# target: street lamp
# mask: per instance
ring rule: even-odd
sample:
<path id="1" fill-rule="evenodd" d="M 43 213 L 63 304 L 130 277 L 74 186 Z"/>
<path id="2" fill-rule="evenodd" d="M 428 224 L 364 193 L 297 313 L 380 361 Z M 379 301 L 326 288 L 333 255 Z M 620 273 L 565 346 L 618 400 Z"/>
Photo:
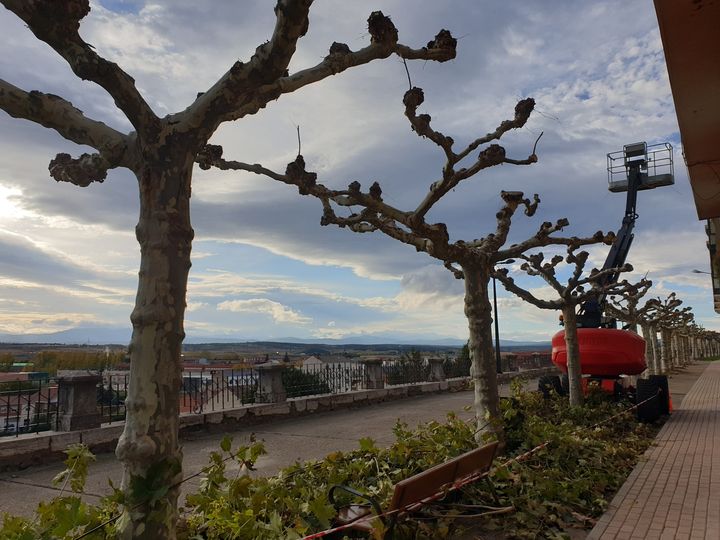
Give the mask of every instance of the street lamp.
<path id="1" fill-rule="evenodd" d="M 499 333 L 499 329 L 496 287 L 496 280 L 494 276 L 492 276 L 493 290 L 493 313 L 495 332 L 495 344 L 496 366 L 496 373 L 502 373 L 502 369 L 500 349 Z M 498 264 L 511 264 L 516 261 L 513 259 L 509 259 Z"/>
<path id="2" fill-rule="evenodd" d="M 498 314 L 497 303 L 496 284 L 496 280 L 494 276 L 492 277 L 493 289 L 493 309 L 495 332 L 495 344 L 496 366 L 496 373 L 502 373 L 501 356 L 500 352 L 499 331 Z"/>
<path id="3" fill-rule="evenodd" d="M 703 271 L 697 269 L 693 269 L 691 272 L 693 273 L 702 274 L 712 275 L 711 272 Z"/>

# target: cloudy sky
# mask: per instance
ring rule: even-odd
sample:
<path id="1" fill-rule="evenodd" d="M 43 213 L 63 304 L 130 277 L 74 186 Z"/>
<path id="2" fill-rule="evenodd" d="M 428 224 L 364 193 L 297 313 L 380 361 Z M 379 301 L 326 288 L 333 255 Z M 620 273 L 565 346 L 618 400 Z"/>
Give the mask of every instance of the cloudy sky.
<path id="1" fill-rule="evenodd" d="M 653 297 L 677 291 L 705 328 L 720 329 L 712 308 L 709 278 L 690 270 L 709 268 L 703 225 L 695 215 L 652 1 L 555 1 L 365 1 L 317 0 L 309 27 L 290 66 L 292 72 L 318 63 L 334 40 L 358 49 L 368 44 L 367 15 L 378 8 L 393 18 L 403 43 L 419 48 L 445 27 L 459 38 L 457 59 L 443 64 L 409 62 L 412 83 L 426 91 L 423 111 L 432 114 L 433 125 L 462 144 L 494 129 L 523 97 L 534 96 L 538 106 L 526 127 L 503 139 L 510 157 L 526 158 L 540 132 L 539 162 L 531 167 L 498 166 L 461 185 L 433 209 L 430 219 L 447 223 L 453 239 L 478 239 L 493 229 L 500 189 L 539 193 L 542 202 L 535 218 L 517 217 L 511 239 L 526 239 L 542 221 L 568 217 L 571 235 L 618 229 L 624 212 L 625 196 L 608 192 L 604 155 L 634 141 L 669 142 L 675 147 L 676 185 L 639 193 L 635 243 L 628 259 L 636 269 L 631 278 L 647 276 L 654 281 Z M 249 339 L 308 338 L 350 338 L 363 334 L 409 338 L 467 338 L 467 327 L 462 310 L 462 284 L 430 257 L 377 234 L 362 235 L 319 225 L 321 205 L 284 186 L 254 175 L 195 169 L 192 206 L 195 235 L 186 322 L 187 335 Z M 112 170 L 104 183 L 81 188 L 52 181 L 46 165 L 59 151 L 78 155 L 88 149 L 66 142 L 55 132 L 0 114 L 0 333 L 42 333 L 91 326 L 128 328 L 135 294 L 139 249 L 133 234 L 138 214 L 137 183 L 127 170 Z M 413 208 L 440 173 L 443 156 L 435 146 L 411 133 L 401 105 L 408 78 L 400 60 L 393 58 L 361 67 L 282 97 L 255 116 L 222 127 L 211 141 L 225 146 L 225 156 L 282 170 L 297 152 L 296 125 L 301 127 L 304 159 L 326 185 L 339 188 L 354 180 L 381 183 L 385 200 L 403 209 Z M 272 2 L 216 0 L 99 0 L 82 24 L 80 33 L 97 51 L 127 70 L 158 115 L 184 110 L 198 92 L 208 89 L 237 59 L 246 60 L 274 29 Z M 11 14 L 0 11 L 0 76 L 19 87 L 62 95 L 91 117 L 127 132 L 129 125 L 103 90 L 75 78 L 66 64 Z M 537 310 L 499 289 L 501 336 L 506 339 L 543 340 L 557 330 L 557 313 Z M 524 280 L 516 273 L 519 282 L 543 294 L 542 283 Z M 601 265 L 608 247 L 593 250 L 593 263 Z"/>

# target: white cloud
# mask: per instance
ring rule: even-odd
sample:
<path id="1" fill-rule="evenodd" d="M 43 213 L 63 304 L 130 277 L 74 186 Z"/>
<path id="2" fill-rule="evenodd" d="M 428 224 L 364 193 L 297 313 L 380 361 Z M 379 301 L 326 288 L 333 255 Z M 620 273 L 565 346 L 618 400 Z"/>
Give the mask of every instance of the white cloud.
<path id="1" fill-rule="evenodd" d="M 256 298 L 244 300 L 230 300 L 221 302 L 217 306 L 217 310 L 244 313 L 260 313 L 270 315 L 275 322 L 280 323 L 287 323 L 304 325 L 312 323 L 312 319 L 304 316 L 288 307 L 277 302 L 266 299 Z"/>

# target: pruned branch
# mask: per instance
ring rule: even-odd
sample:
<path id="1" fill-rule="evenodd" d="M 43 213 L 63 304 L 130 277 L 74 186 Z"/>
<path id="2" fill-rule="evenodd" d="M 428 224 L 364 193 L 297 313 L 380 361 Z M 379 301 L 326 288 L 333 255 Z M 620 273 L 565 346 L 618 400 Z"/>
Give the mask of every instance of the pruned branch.
<path id="1" fill-rule="evenodd" d="M 99 154 L 82 154 L 79 158 L 75 159 L 69 155 L 64 153 L 60 153 L 49 163 L 49 171 L 51 176 L 58 182 L 68 182 L 81 187 L 86 187 L 94 182 L 102 183 L 106 177 L 110 164 Z"/>
<path id="2" fill-rule="evenodd" d="M 25 119 L 56 131 L 64 138 L 78 144 L 90 146 L 101 152 L 107 161 L 116 166 L 129 166 L 124 158 L 130 146 L 131 138 L 98 121 L 93 120 L 87 117 L 69 102 L 58 96 L 35 91 L 27 92 L 5 81 L 0 78 L 0 108 L 15 118 Z"/>
<path id="3" fill-rule="evenodd" d="M 644 278 L 634 284 L 623 294 L 614 294 L 609 297 L 609 301 L 605 307 L 608 314 L 614 318 L 631 324 L 635 324 L 641 321 L 648 310 L 651 309 L 651 305 L 647 304 L 641 308 L 638 307 L 639 301 L 648 292 L 652 285 L 652 281 Z"/>
<path id="4" fill-rule="evenodd" d="M 3 5 L 22 19 L 37 38 L 46 43 L 65 59 L 75 74 L 82 79 L 92 81 L 106 90 L 140 135 L 147 135 L 158 126 L 158 119 L 135 86 L 134 80 L 116 64 L 101 57 L 79 35 L 80 20 L 90 12 L 89 0 L 67 0 L 63 1 L 49 0 L 1 0 Z"/>
<path id="5" fill-rule="evenodd" d="M 514 119 L 503 121 L 495 131 L 475 140 L 464 150 L 457 154 L 453 150 L 454 140 L 431 127 L 431 116 L 427 114 L 417 115 L 417 108 L 425 101 L 422 89 L 415 87 L 407 91 L 404 96 L 405 114 L 411 124 L 412 128 L 419 136 L 428 138 L 443 150 L 446 160 L 442 173 L 442 178 L 431 185 L 427 195 L 414 211 L 417 217 L 424 217 L 433 205 L 462 181 L 473 176 L 483 169 L 504 163 L 519 165 L 537 163 L 537 157 L 534 152 L 525 160 L 507 159 L 504 147 L 496 144 L 491 145 L 481 151 L 476 161 L 469 167 L 456 170 L 455 166 L 471 152 L 481 145 L 499 139 L 507 132 L 525 125 L 535 105 L 533 98 L 522 99 L 516 106 Z"/>
<path id="6" fill-rule="evenodd" d="M 505 259 L 514 258 L 527 251 L 532 249 L 549 245 L 564 245 L 574 249 L 585 245 L 589 245 L 598 243 L 611 244 L 614 240 L 615 236 L 613 232 L 604 233 L 600 230 L 590 237 L 557 237 L 551 235 L 569 225 L 569 221 L 565 218 L 561 218 L 554 224 L 545 221 L 540 227 L 536 235 L 521 243 L 512 245 L 508 248 L 498 251 L 493 257 L 494 262 L 498 262 Z"/>
<path id="7" fill-rule="evenodd" d="M 526 254 L 522 253 L 516 257 L 524 261 L 519 268 L 529 275 L 540 277 L 558 293 L 558 301 L 541 300 L 517 285 L 510 276 L 507 268 L 493 269 L 493 276 L 501 280 L 508 290 L 536 306 L 545 309 L 562 309 L 563 307 L 579 305 L 603 293 L 624 294 L 633 289 L 634 285 L 625 281 L 614 283 L 604 284 L 604 278 L 608 275 L 612 275 L 632 270 L 631 266 L 626 264 L 621 267 L 602 270 L 593 270 L 586 276 L 582 277 L 585 265 L 588 259 L 588 252 L 575 253 L 577 245 L 570 245 L 567 249 L 567 256 L 556 255 L 547 261 L 543 253 Z M 574 266 L 572 274 L 567 283 L 563 285 L 558 279 L 556 273 L 557 266 L 563 261 Z"/>
<path id="8" fill-rule="evenodd" d="M 492 276 L 501 281 L 505 289 L 531 304 L 542 309 L 547 309 L 558 310 L 563 308 L 563 302 L 561 299 L 552 300 L 540 299 L 527 290 L 520 287 L 515 283 L 514 279 L 510 276 L 507 268 L 493 270 Z"/>
<path id="9" fill-rule="evenodd" d="M 443 30 L 422 49 L 414 49 L 397 42 L 397 31 L 389 18 L 380 12 L 373 12 L 368 19 L 368 28 L 371 38 L 371 45 L 353 52 L 346 44 L 335 42 L 329 47 L 329 54 L 319 63 L 312 67 L 290 74 L 281 73 L 279 68 L 288 65 L 294 49 L 294 41 L 307 30 L 306 19 L 291 20 L 289 7 L 283 13 L 283 24 L 289 34 L 281 41 L 273 42 L 275 35 L 271 41 L 261 47 L 249 63 L 236 62 L 228 72 L 206 92 L 202 93 L 192 105 L 177 119 L 188 128 L 200 128 L 205 130 L 208 138 L 221 122 L 235 120 L 257 112 L 269 103 L 283 95 L 342 72 L 350 68 L 388 57 L 394 53 L 406 60 L 428 60 L 442 62 L 455 58 L 457 43 L 448 30 Z M 286 0 L 280 4 L 294 6 L 294 12 L 301 13 L 310 2 L 300 0 Z M 257 60 L 258 55 L 269 56 L 268 49 L 274 52 L 278 60 L 270 63 Z M 277 21 L 276 30 L 281 23 Z"/>

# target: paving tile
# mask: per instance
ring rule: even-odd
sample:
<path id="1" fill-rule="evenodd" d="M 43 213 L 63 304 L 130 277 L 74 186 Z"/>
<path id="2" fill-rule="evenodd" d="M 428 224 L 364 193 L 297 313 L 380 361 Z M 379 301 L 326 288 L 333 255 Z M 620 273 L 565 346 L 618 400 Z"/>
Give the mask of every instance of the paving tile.
<path id="1" fill-rule="evenodd" d="M 662 540 L 720 540 L 720 361 L 709 364 L 658 434 L 655 445 L 650 447 L 611 502 L 606 512 L 587 538 L 593 540 L 657 539 Z"/>

